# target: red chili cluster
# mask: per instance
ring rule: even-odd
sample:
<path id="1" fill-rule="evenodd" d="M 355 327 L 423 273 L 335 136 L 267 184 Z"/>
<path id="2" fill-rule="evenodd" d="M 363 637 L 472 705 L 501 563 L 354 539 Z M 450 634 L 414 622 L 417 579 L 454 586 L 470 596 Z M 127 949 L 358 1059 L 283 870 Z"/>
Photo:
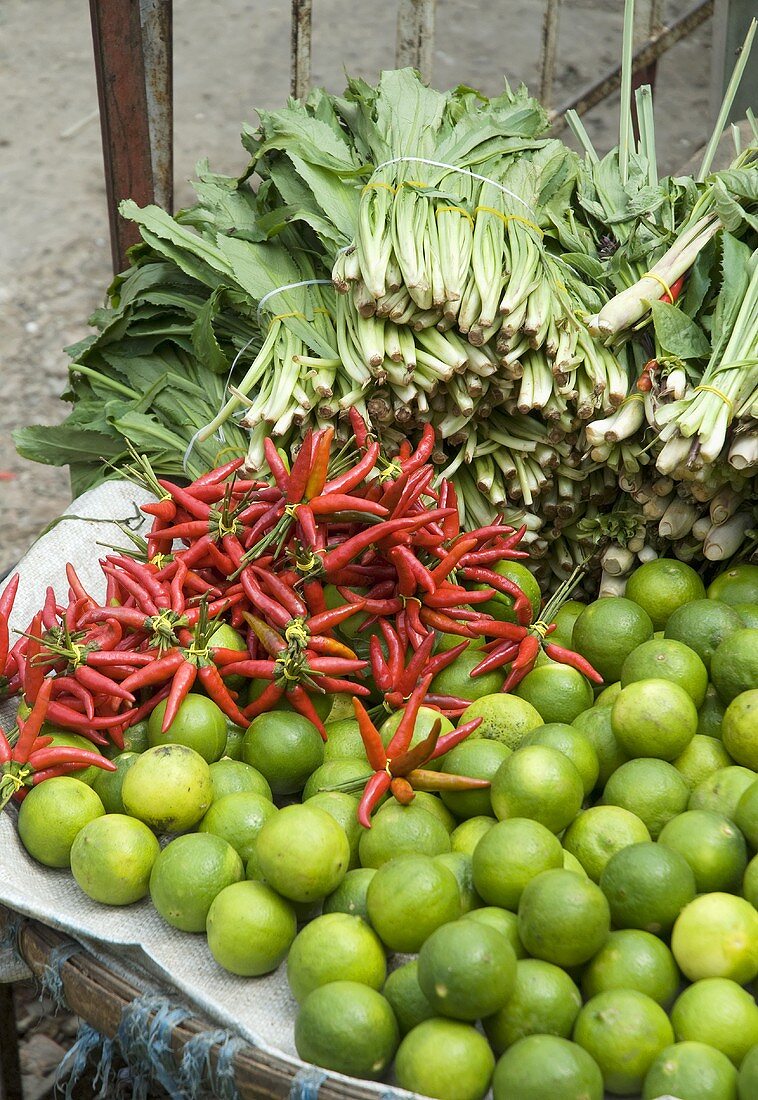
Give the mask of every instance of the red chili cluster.
<path id="1" fill-rule="evenodd" d="M 394 460 L 387 460 L 360 417 L 351 412 L 357 454 L 332 453 L 332 428 L 308 432 L 290 468 L 270 439 L 264 444 L 271 477 L 245 478 L 240 457 L 208 473 L 186 487 L 155 477 L 144 459 L 138 459 L 142 478 L 159 499 L 142 509 L 154 519 L 141 553 L 109 555 L 100 563 L 107 582 L 103 602 L 94 600 L 68 565 L 68 604 L 58 605 L 52 589 L 23 637 L 10 650 L 7 624 L 18 581 L 14 578 L 0 600 L 0 694 L 22 693 L 32 705 L 49 682 L 48 720 L 100 743 L 123 745 L 124 731 L 166 699 L 163 729 L 167 730 L 189 690 L 198 682 L 229 718 L 241 726 L 285 699 L 327 735 L 312 702 L 317 692 L 369 697 L 368 672 L 390 707 L 401 708 L 412 698 L 449 716 L 460 716 L 468 701 L 429 693 L 430 680 L 478 636 L 489 638 L 473 676 L 511 662 L 506 691 L 530 669 L 550 627 L 532 620 L 532 605 L 519 587 L 492 568 L 500 561 L 528 557 L 519 545 L 524 533 L 497 521 L 471 532 L 462 532 L 454 487 L 446 481 L 434 486 L 434 431 L 428 424 L 415 451 L 405 442 Z M 370 664 L 334 632 L 352 616 L 360 616 L 359 636 L 368 631 Z M 477 608 L 499 592 L 511 597 L 517 623 L 501 623 Z M 243 651 L 213 643 L 222 621 L 237 629 L 245 644 Z M 547 654 L 599 679 L 582 658 L 547 644 Z M 461 637 L 458 647 L 433 655 L 437 631 Z M 241 677 L 258 682 L 247 700 L 232 687 Z"/>

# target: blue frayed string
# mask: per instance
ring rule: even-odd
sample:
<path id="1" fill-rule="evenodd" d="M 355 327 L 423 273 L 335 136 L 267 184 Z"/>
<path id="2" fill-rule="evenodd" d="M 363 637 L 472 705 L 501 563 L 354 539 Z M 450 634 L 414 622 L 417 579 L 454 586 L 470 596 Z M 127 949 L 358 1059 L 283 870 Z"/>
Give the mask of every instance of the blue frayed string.
<path id="1" fill-rule="evenodd" d="M 211 1072 L 211 1083 L 213 1096 L 221 1100 L 240 1100 L 234 1077 L 234 1055 L 245 1045 L 242 1039 L 227 1032 L 217 1056 L 215 1073 Z"/>
<path id="2" fill-rule="evenodd" d="M 93 1078 L 93 1087 L 99 1087 L 95 1100 L 105 1100 L 112 1095 L 113 1056 L 115 1045 L 115 1039 L 103 1037 L 100 1057 Z"/>
<path id="3" fill-rule="evenodd" d="M 82 951 L 81 945 L 75 942 L 68 942 L 55 947 L 51 950 L 49 958 L 40 979 L 41 995 L 46 995 L 52 1000 L 56 1011 L 65 1008 L 65 1000 L 63 982 L 61 971 L 63 965 L 74 955 Z"/>
<path id="4" fill-rule="evenodd" d="M 400 1100 L 402 1094 L 397 1090 L 393 1088 L 387 1088 L 381 1095 L 380 1100 Z"/>
<path id="5" fill-rule="evenodd" d="M 327 1078 L 327 1073 L 318 1067 L 309 1064 L 299 1071 L 293 1079 L 289 1095 L 289 1100 L 316 1100 L 321 1086 Z"/>
<path id="6" fill-rule="evenodd" d="M 189 1015 L 185 1009 L 171 1006 L 167 999 L 150 994 L 144 994 L 133 1001 L 123 1009 L 116 1038 L 123 1056 L 132 1073 L 132 1100 L 146 1100 L 151 1079 L 156 1079 L 172 1097 L 181 1097 L 182 1093 L 171 1044 L 172 1028 Z"/>
<path id="7" fill-rule="evenodd" d="M 65 1055 L 58 1067 L 55 1078 L 55 1091 L 64 1090 L 64 1100 L 73 1100 L 73 1091 L 86 1069 L 90 1056 L 104 1041 L 103 1036 L 96 1030 L 86 1023 L 80 1023 L 75 1042 Z"/>

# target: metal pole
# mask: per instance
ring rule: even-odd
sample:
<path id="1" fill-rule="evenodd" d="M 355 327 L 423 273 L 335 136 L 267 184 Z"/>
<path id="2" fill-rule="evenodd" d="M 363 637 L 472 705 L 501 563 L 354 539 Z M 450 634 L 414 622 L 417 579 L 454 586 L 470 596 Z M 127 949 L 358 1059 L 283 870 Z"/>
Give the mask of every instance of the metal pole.
<path id="1" fill-rule="evenodd" d="M 751 19 L 758 17 L 758 2 L 754 0 L 715 0 L 711 58 L 711 88 L 710 105 L 711 123 L 715 122 L 741 46 L 746 36 Z M 729 117 L 730 121 L 743 119 L 748 107 L 758 111 L 758 63 L 754 55 L 744 74 Z"/>
<path id="2" fill-rule="evenodd" d="M 311 81 L 311 46 L 312 24 L 312 0 L 292 0 L 291 41 L 291 93 L 294 98 L 303 99 L 308 93 Z"/>
<path id="3" fill-rule="evenodd" d="M 419 70 L 423 79 L 428 82 L 432 79 L 435 24 L 435 0 L 399 0 L 397 24 L 396 55 L 396 66 L 401 67 L 411 66 Z"/>

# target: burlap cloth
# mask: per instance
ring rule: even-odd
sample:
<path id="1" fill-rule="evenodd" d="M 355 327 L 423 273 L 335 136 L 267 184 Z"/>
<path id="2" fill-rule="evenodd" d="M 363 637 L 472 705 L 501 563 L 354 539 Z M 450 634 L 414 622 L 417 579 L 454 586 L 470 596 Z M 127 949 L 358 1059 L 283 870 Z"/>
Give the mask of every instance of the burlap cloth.
<path id="1" fill-rule="evenodd" d="M 125 907 L 109 907 L 93 902 L 80 890 L 67 870 L 47 869 L 28 856 L 18 838 L 12 809 L 0 815 L 0 904 L 71 935 L 117 972 L 134 977 L 142 989 L 156 982 L 169 993 L 171 986 L 202 1012 L 268 1053 L 273 1053 L 300 1070 L 304 1065 L 296 1056 L 293 1033 L 296 1004 L 289 991 L 284 966 L 263 978 L 243 979 L 229 974 L 213 960 L 203 935 L 192 935 L 173 929 L 161 919 L 148 900 Z M 73 561 L 85 587 L 97 597 L 104 593 L 104 579 L 97 560 L 109 551 L 103 545 L 127 546 L 128 540 L 112 520 L 126 521 L 137 534 L 137 506 L 152 498 L 130 482 L 112 481 L 86 493 L 73 502 L 59 522 L 33 545 L 17 567 L 21 580 L 11 622 L 12 629 L 23 630 L 42 604 L 47 586 L 51 584 L 62 602 L 68 590 L 64 564 Z M 25 972 L 11 952 L 0 952 L 0 981 L 18 980 Z M 412 1097 L 408 1091 L 362 1081 L 362 1086 L 376 1090 L 378 1096 Z M 0 724 L 13 725 L 14 703 L 0 707 Z M 340 1074 L 324 1074 L 347 1082 Z"/>

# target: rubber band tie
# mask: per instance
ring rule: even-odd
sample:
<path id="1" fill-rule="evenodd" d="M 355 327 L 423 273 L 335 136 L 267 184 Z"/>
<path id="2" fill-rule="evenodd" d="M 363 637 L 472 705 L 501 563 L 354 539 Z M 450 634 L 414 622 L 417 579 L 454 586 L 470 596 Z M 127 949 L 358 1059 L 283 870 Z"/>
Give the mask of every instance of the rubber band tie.
<path id="1" fill-rule="evenodd" d="M 473 227 L 474 223 L 474 220 L 471 214 L 463 207 L 452 205 L 437 206 L 434 213 L 437 217 L 440 213 L 447 212 L 454 212 L 466 217 Z"/>
<path id="2" fill-rule="evenodd" d="M 730 416 L 734 416 L 734 406 L 732 401 L 728 396 L 718 389 L 710 385 L 702 384 L 695 387 L 694 392 L 704 391 L 705 392 L 709 392 L 720 398 L 727 406 Z"/>
<path id="3" fill-rule="evenodd" d="M 387 182 L 379 181 L 367 183 L 362 189 L 362 193 L 372 189 L 381 188 L 387 189 L 394 195 L 397 189 Z"/>
<path id="4" fill-rule="evenodd" d="M 541 238 L 544 234 L 540 227 L 522 216 L 514 214 L 505 214 L 492 207 L 480 205 L 475 208 L 475 214 L 482 212 L 491 214 L 501 219 L 506 226 L 512 221 L 517 221 L 525 225 L 536 232 Z"/>
<path id="5" fill-rule="evenodd" d="M 534 212 L 527 202 L 517 194 L 501 184 L 482 175 L 460 167 L 443 162 L 439 162 L 425 158 L 409 156 L 401 156 L 384 162 L 376 167 L 372 175 L 387 167 L 400 163 L 411 162 L 425 164 L 434 167 L 445 169 L 491 185 L 520 203 L 534 216 Z"/>
<path id="6" fill-rule="evenodd" d="M 661 276 L 654 272 L 648 271 L 643 274 L 642 278 L 650 278 L 656 281 L 664 289 L 664 294 L 668 296 L 669 304 L 673 304 L 674 299 L 671 291 L 667 283 Z"/>

